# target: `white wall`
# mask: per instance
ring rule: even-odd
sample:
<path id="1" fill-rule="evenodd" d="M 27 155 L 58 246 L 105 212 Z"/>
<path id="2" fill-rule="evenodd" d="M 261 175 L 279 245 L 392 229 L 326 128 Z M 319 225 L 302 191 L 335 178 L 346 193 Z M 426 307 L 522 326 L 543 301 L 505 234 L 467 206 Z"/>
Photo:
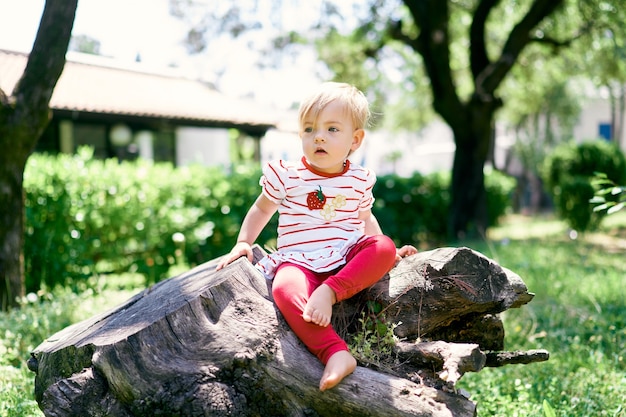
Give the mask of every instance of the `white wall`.
<path id="1" fill-rule="evenodd" d="M 599 138 L 599 124 L 611 124 L 611 108 L 609 98 L 601 95 L 587 99 L 583 106 L 579 120 L 574 129 L 574 137 L 577 142 Z M 621 149 L 626 152 L 626 129 L 623 129 L 619 142 Z M 613 132 L 614 135 L 618 132 Z"/>
<path id="2" fill-rule="evenodd" d="M 365 165 L 380 175 L 395 173 L 402 176 L 409 176 L 418 171 L 423 174 L 451 169 L 455 147 L 451 130 L 443 123 L 437 122 L 418 133 L 403 132 L 395 133 L 380 131 L 367 131 L 363 145 L 349 159 L 354 163 Z M 261 157 L 263 162 L 275 159 L 299 160 L 302 155 L 300 140 L 297 133 L 270 129 L 261 142 Z M 393 155 L 399 156 L 394 162 Z"/>
<path id="3" fill-rule="evenodd" d="M 416 172 L 423 174 L 441 171 L 448 171 L 452 169 L 455 146 L 452 131 L 444 122 L 436 121 L 419 132 L 392 132 L 378 131 L 370 132 L 366 138 L 368 142 L 364 143 L 365 155 L 365 164 L 373 169 L 380 175 L 395 173 L 401 176 L 409 176 Z"/>
<path id="4" fill-rule="evenodd" d="M 180 127 L 176 129 L 176 166 L 182 166 L 196 163 L 208 166 L 229 166 L 230 162 L 228 129 L 188 127 Z"/>

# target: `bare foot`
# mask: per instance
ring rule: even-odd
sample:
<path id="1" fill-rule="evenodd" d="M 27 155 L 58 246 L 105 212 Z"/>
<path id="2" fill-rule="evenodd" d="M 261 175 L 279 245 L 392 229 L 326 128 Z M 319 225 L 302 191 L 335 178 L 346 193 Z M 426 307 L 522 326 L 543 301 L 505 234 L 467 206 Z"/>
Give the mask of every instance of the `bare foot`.
<path id="1" fill-rule="evenodd" d="M 329 325 L 332 315 L 332 307 L 336 300 L 336 296 L 333 290 L 326 284 L 322 284 L 313 291 L 304 309 L 302 317 L 305 321 L 314 323 L 320 326 L 325 327 Z"/>
<path id="2" fill-rule="evenodd" d="M 357 363 L 355 359 L 349 351 L 338 351 L 330 357 L 327 363 L 322 376 L 319 387 L 320 391 L 324 391 L 335 386 L 355 370 Z"/>

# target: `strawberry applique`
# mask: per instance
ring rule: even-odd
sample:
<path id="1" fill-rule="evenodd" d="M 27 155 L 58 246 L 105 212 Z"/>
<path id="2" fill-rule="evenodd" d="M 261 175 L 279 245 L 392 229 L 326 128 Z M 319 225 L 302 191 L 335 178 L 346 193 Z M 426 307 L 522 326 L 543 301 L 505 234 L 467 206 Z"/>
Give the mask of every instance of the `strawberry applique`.
<path id="1" fill-rule="evenodd" d="M 308 193 L 307 198 L 307 207 L 311 210 L 317 210 L 323 208 L 326 201 L 326 196 L 322 193 L 321 185 L 318 190 Z"/>

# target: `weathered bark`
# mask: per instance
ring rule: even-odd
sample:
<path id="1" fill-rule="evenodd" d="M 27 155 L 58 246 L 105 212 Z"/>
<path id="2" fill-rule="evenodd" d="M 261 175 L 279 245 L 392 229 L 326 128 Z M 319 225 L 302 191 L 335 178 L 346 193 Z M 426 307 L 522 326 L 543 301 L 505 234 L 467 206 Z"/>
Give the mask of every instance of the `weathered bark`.
<path id="1" fill-rule="evenodd" d="M 26 163 L 38 140 L 49 121 L 49 102 L 54 88 L 62 72 L 65 62 L 65 55 L 70 39 L 77 4 L 77 0 L 46 0 L 39 29 L 26 68 L 14 91 L 7 94 L 0 90 L 0 176 L 0 306 L 3 311 L 18 304 L 16 300 L 24 293 L 23 262 L 23 231 L 24 216 L 23 193 L 23 176 Z"/>
<path id="2" fill-rule="evenodd" d="M 376 300 L 380 302 L 388 320 L 399 324 L 394 331 L 401 338 L 417 339 L 424 338 L 457 342 L 478 343 L 483 350 L 503 350 L 504 329 L 499 318 L 494 315 L 512 307 L 518 307 L 531 301 L 534 295 L 528 292 L 526 286 L 518 275 L 494 262 L 483 255 L 468 248 L 441 248 L 430 251 L 422 252 L 403 260 L 389 274 L 359 297 L 361 303 L 354 303 L 354 307 L 340 312 L 350 320 L 363 309 L 364 300 Z M 341 315 L 336 315 L 338 320 L 342 319 Z"/>
<path id="3" fill-rule="evenodd" d="M 486 358 L 485 366 L 492 367 L 499 367 L 512 364 L 526 364 L 548 360 L 549 356 L 548 352 L 544 350 L 530 350 L 532 351 L 516 352 L 491 352 L 487 353 Z"/>
<path id="4" fill-rule="evenodd" d="M 465 372 L 481 370 L 488 358 L 475 343 L 419 342 L 411 336 L 394 347 L 403 365 L 391 372 L 381 372 L 362 366 L 333 389 L 321 393 L 317 388 L 323 367 L 296 338 L 272 303 L 270 285 L 246 259 L 240 259 L 223 270 L 215 271 L 216 259 L 186 273 L 154 285 L 113 310 L 67 328 L 51 337 L 34 350 L 28 366 L 36 372 L 35 387 L 36 400 L 46 416 L 141 416 L 148 415 L 221 416 L 475 416 L 475 403 L 454 391 L 454 384 Z M 346 320 L 345 311 L 356 310 L 366 297 L 373 296 L 399 319 L 413 322 L 397 329 L 406 336 L 454 323 L 454 314 L 492 314 L 510 307 L 521 305 L 531 299 L 522 282 L 514 274 L 504 272 L 486 258 L 471 250 L 447 248 L 419 254 L 404 260 L 381 283 L 360 295 L 337 306 L 334 311 L 337 320 Z M 467 266 L 467 272 L 445 280 L 442 274 Z M 441 296 L 436 308 L 423 303 L 424 295 L 430 302 Z M 462 303 L 458 309 L 448 313 L 448 303 Z"/>

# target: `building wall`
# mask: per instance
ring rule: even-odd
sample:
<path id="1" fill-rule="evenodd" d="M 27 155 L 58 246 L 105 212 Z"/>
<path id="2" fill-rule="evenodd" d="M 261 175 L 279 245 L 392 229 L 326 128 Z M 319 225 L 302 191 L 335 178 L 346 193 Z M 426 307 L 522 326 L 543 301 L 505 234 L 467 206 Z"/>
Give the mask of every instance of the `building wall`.
<path id="1" fill-rule="evenodd" d="M 436 122 L 419 132 L 366 131 L 365 139 L 360 149 L 353 153 L 349 158 L 351 162 L 366 166 L 375 171 L 379 176 L 394 173 L 401 176 L 410 176 L 417 171 L 423 174 L 440 171 L 451 170 L 455 147 L 451 130 L 444 122 Z M 276 159 L 298 160 L 303 156 L 300 141 L 297 133 L 272 129 L 267 132 L 261 143 L 261 161 L 265 162 Z"/>
<path id="2" fill-rule="evenodd" d="M 226 167 L 230 165 L 229 134 L 228 129 L 213 128 L 180 127 L 176 129 L 176 166 L 182 166 L 196 163 L 208 166 L 222 166 Z"/>
<path id="3" fill-rule="evenodd" d="M 608 98 L 596 97 L 587 100 L 581 112 L 578 124 L 574 127 L 574 137 L 577 142 L 600 138 L 611 123 L 611 107 Z M 618 141 L 620 148 L 626 152 L 626 129 L 622 129 L 621 136 Z M 612 132 L 614 137 L 618 132 Z"/>

